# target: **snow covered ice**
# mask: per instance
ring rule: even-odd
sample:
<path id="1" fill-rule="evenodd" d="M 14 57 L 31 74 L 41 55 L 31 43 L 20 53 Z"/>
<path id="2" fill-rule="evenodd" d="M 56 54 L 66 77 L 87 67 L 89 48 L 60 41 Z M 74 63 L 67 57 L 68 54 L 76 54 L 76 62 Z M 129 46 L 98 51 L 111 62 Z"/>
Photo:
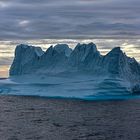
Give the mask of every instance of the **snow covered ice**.
<path id="1" fill-rule="evenodd" d="M 128 57 L 119 47 L 114 48 L 105 56 L 101 55 L 94 43 L 87 44 L 78 44 L 73 50 L 66 44 L 59 44 L 50 47 L 44 52 L 41 48 L 22 44 L 17 46 L 15 52 L 15 57 L 10 69 L 10 74 L 9 81 L 5 82 L 5 80 L 0 80 L 0 93 L 3 94 L 26 95 L 32 95 L 52 97 L 61 97 L 89 99 L 102 98 L 119 98 L 132 96 L 135 91 L 139 94 L 140 70 L 140 66 L 138 62 L 133 58 Z"/>

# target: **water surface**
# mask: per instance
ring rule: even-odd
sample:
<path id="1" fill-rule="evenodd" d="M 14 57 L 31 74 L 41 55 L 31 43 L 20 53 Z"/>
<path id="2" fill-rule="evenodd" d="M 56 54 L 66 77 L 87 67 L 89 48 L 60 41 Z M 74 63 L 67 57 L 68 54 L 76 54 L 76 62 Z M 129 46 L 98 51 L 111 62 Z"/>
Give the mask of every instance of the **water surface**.
<path id="1" fill-rule="evenodd" d="M 140 140 L 140 100 L 129 100 L 95 101 L 91 101 L 68 99 L 54 99 L 24 96 L 0 96 L 0 136 L 2 140 L 26 140 L 24 139 L 31 140 L 63 140 Z"/>

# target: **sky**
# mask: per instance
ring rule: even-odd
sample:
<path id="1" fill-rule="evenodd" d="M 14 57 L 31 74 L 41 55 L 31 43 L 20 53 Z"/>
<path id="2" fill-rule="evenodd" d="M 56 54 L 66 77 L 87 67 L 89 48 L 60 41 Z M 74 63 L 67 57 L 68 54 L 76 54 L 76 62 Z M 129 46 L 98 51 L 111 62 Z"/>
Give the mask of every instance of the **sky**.
<path id="1" fill-rule="evenodd" d="M 140 14 L 139 16 L 140 10 L 140 0 L 0 0 L 0 40 L 23 39 L 35 39 L 58 38 L 101 38 L 115 38 L 119 39 L 126 38 L 140 38 Z"/>
<path id="2" fill-rule="evenodd" d="M 62 43 L 68 43 L 70 47 L 74 47 L 78 42 L 85 43 L 93 41 L 98 47 L 102 54 L 105 54 L 114 47 L 119 46 L 130 56 L 135 58 L 140 62 L 140 45 L 139 47 L 140 41 L 140 0 L 0 0 L 0 77 L 4 75 L 8 75 L 8 70 L 14 56 L 14 50 L 16 45 L 22 43 L 30 44 L 40 46 L 46 49 L 49 45 L 53 44 Z"/>

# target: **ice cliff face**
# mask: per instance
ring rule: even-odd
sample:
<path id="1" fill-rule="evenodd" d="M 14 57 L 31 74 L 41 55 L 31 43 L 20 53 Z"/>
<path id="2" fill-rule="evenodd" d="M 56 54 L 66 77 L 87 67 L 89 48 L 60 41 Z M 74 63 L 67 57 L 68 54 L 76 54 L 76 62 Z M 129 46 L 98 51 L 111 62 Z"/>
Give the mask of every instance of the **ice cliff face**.
<path id="1" fill-rule="evenodd" d="M 140 78 L 140 66 L 138 62 L 133 58 L 131 58 L 125 55 L 120 48 L 121 47 L 118 47 L 113 49 L 105 56 L 104 57 L 104 64 L 108 65 L 108 72 L 112 74 L 120 77 L 124 79 L 130 80 L 134 82 L 138 80 L 139 82 Z"/>
<path id="2" fill-rule="evenodd" d="M 31 68 L 31 67 L 36 60 L 44 54 L 42 53 L 44 53 L 40 47 L 35 47 L 22 44 L 20 46 L 19 44 L 16 48 L 15 53 L 15 57 L 12 65 L 10 69 L 10 75 L 20 75 L 24 73 L 28 73 L 28 72 Z"/>
<path id="3" fill-rule="evenodd" d="M 72 52 L 69 59 L 69 63 L 72 67 L 77 69 L 78 70 L 94 70 L 99 67 L 97 66 L 99 65 L 102 58 L 102 57 L 97 49 L 95 44 L 91 43 L 87 44 L 77 44 L 77 45 L 73 51 Z"/>

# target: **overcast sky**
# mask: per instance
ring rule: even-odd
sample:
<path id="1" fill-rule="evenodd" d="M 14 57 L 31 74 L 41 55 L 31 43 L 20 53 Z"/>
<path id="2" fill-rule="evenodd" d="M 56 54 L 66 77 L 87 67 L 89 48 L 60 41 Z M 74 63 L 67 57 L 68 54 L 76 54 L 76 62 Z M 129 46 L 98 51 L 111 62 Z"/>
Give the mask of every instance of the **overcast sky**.
<path id="1" fill-rule="evenodd" d="M 140 39 L 140 0 L 0 0 L 0 40 L 35 39 L 58 38 L 108 38 L 123 39 L 121 38 L 130 39 Z"/>

